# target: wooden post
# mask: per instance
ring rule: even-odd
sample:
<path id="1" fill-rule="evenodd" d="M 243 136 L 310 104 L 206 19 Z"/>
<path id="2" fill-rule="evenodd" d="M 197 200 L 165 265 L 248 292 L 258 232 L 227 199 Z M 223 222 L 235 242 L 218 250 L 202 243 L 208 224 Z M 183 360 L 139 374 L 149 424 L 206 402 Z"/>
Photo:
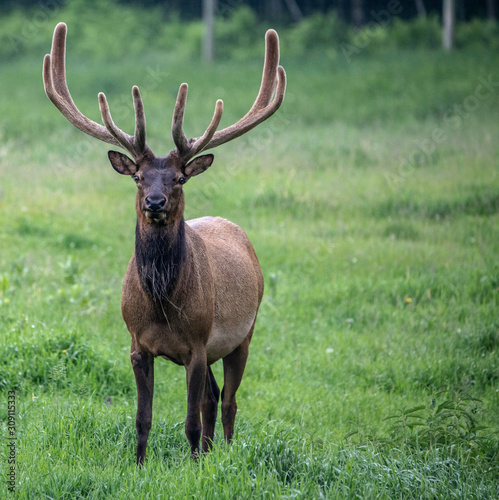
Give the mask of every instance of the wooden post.
<path id="1" fill-rule="evenodd" d="M 454 44 L 455 20 L 455 0 L 443 0 L 443 48 L 448 51 L 453 49 Z"/>
<path id="2" fill-rule="evenodd" d="M 416 0 L 415 3 L 418 17 L 426 18 L 426 9 L 423 0 Z"/>
<path id="3" fill-rule="evenodd" d="M 364 0 L 352 0 L 351 5 L 351 16 L 352 22 L 354 26 L 359 27 L 363 24 L 365 19 L 364 6 Z"/>
<path id="4" fill-rule="evenodd" d="M 214 26 L 215 8 L 216 0 L 203 0 L 203 18 L 204 28 L 203 51 L 203 57 L 205 61 L 209 63 L 213 61 L 214 57 L 215 48 L 214 43 Z"/>
<path id="5" fill-rule="evenodd" d="M 495 1 L 493 0 L 487 0 L 486 5 L 487 3 L 487 18 L 491 21 L 495 21 L 496 17 Z"/>

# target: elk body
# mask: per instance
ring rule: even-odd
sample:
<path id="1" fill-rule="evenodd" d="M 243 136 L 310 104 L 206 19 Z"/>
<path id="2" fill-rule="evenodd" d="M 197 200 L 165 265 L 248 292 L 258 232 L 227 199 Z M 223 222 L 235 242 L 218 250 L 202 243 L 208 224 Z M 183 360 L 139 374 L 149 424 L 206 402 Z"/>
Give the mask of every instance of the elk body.
<path id="1" fill-rule="evenodd" d="M 105 94 L 99 93 L 99 103 L 104 126 L 90 120 L 81 113 L 73 102 L 66 83 L 65 58 L 66 25 L 61 23 L 55 28 L 51 53 L 44 57 L 43 78 L 47 96 L 67 119 L 80 130 L 100 140 L 125 149 L 133 159 L 120 152 L 108 151 L 109 160 L 118 173 L 132 177 L 137 185 L 135 251 L 129 263 L 123 283 L 122 314 L 131 336 L 131 359 L 137 387 L 137 464 L 143 464 L 151 424 L 154 383 L 154 359 L 159 356 L 185 367 L 187 379 L 187 414 L 185 429 L 193 457 L 197 457 L 201 439 L 203 451 L 208 451 L 213 440 L 220 393 L 210 366 L 219 359 L 223 359 L 224 383 L 222 394 L 222 420 L 225 438 L 229 443 L 233 436 L 236 411 L 236 393 L 242 378 L 259 306 L 263 295 L 263 278 L 256 254 L 244 231 L 235 224 L 221 218 L 207 217 L 184 221 L 184 199 L 183 184 L 212 165 L 213 154 L 196 155 L 242 135 L 272 115 L 281 106 L 285 90 L 285 72 L 279 64 L 279 49 L 277 33 L 272 30 L 267 31 L 264 68 L 260 90 L 251 110 L 236 123 L 217 132 L 223 109 L 222 100 L 217 101 L 212 121 L 201 137 L 188 140 L 183 131 L 183 118 L 187 95 L 187 84 L 180 85 L 172 121 L 172 135 L 176 147 L 165 157 L 156 157 L 147 146 L 144 109 L 138 87 L 134 86 L 132 90 L 135 113 L 135 133 L 132 137 L 116 127 L 111 117 Z"/>

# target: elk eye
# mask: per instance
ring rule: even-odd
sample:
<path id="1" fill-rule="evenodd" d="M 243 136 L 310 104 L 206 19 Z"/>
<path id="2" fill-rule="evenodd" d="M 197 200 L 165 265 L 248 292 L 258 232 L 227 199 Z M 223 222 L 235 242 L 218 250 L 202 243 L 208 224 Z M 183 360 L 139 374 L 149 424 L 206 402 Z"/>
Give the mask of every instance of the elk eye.
<path id="1" fill-rule="evenodd" d="M 140 179 L 138 175 L 134 175 L 133 178 L 133 179 L 137 184 L 140 180 Z"/>
<path id="2" fill-rule="evenodd" d="M 181 177 L 178 179 L 178 183 L 182 185 L 185 184 L 186 180 L 185 177 Z"/>

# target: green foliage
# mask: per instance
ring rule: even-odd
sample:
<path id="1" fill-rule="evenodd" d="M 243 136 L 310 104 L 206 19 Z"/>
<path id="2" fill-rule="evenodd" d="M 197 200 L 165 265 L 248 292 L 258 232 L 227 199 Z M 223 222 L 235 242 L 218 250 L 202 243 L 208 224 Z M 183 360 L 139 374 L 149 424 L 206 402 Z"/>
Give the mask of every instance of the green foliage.
<path id="1" fill-rule="evenodd" d="M 449 391 L 440 391 L 435 394 L 431 394 L 429 404 L 421 405 L 406 409 L 399 409 L 397 413 L 386 418 L 391 421 L 391 437 L 389 441 L 390 446 L 408 446 L 419 449 L 445 448 L 460 456 L 476 456 L 480 449 L 486 448 L 488 444 L 485 434 L 487 427 L 481 426 L 478 420 L 479 406 L 482 402 L 478 399 L 459 393 L 449 393 Z"/>
<path id="2" fill-rule="evenodd" d="M 162 10 L 158 7 L 145 9 L 119 3 L 115 0 L 69 0 L 65 2 L 57 1 L 24 10 L 15 10 L 3 16 L 0 28 L 0 56 L 4 59 L 18 58 L 24 54 L 42 54 L 48 51 L 47 43 L 57 22 L 66 21 L 70 30 L 69 46 L 72 54 L 95 60 L 116 60 L 157 52 L 178 58 L 199 59 L 204 29 L 201 21 L 183 22 L 175 11 Z M 349 61 L 355 56 L 397 51 L 401 49 L 438 49 L 441 45 L 441 26 L 438 16 L 418 17 L 406 22 L 397 17 L 373 19 L 360 29 L 355 29 L 343 22 L 333 10 L 326 15 L 317 13 L 294 25 L 278 29 L 287 57 L 319 57 L 332 63 L 343 55 Z M 261 39 L 267 26 L 260 22 L 249 6 L 230 6 L 226 13 L 217 17 L 215 30 L 216 54 L 219 59 L 245 60 L 259 57 L 261 53 Z M 456 32 L 456 45 L 460 48 L 470 47 L 475 50 L 499 47 L 499 31 L 496 23 L 476 19 L 469 23 L 458 24 Z"/>
<path id="3" fill-rule="evenodd" d="M 118 387 L 118 394 L 129 394 L 131 390 L 131 379 L 129 372 L 125 372 L 121 366 L 117 366 L 106 354 L 99 352 L 96 347 L 83 340 L 80 335 L 72 331 L 57 334 L 38 331 L 33 339 L 29 341 L 22 336 L 15 341 L 4 344 L 1 349 L 0 358 L 0 389 L 17 389 L 20 394 L 25 391 L 38 393 L 49 390 L 63 389 L 82 394 L 96 393 L 100 395 L 115 394 Z M 24 330 L 30 327 L 21 321 L 20 328 Z"/>
<path id="4" fill-rule="evenodd" d="M 337 56 L 337 49 L 343 42 L 348 41 L 351 34 L 351 29 L 344 22 L 340 20 L 335 12 L 332 11 L 326 15 L 316 13 L 297 24 L 283 34 L 285 45 L 292 54 L 303 56 L 310 55 L 311 52 L 315 53 L 319 51 L 322 57 L 333 59 Z"/>
<path id="5" fill-rule="evenodd" d="M 95 59 L 105 60 L 140 55 L 151 48 L 150 40 L 160 36 L 164 28 L 162 11 L 155 9 L 142 9 L 118 4 L 113 0 L 68 0 L 67 2 L 57 1 L 45 4 L 41 2 L 39 6 L 26 10 L 15 11 L 3 17 L 0 27 L 0 57 L 5 58 L 17 58 L 24 54 L 43 54 L 49 51 L 50 47 L 47 43 L 57 22 L 63 21 L 68 24 L 70 32 L 68 44 L 76 53 Z M 133 33 L 133 43 L 130 43 L 130 33 Z"/>
<path id="6" fill-rule="evenodd" d="M 426 18 L 422 17 L 417 17 L 413 20 L 409 21 L 403 21 L 398 18 L 394 18 L 392 26 L 388 28 L 390 43 L 394 48 L 413 49 L 419 48 L 432 49 L 436 49 L 441 47 L 441 41 L 442 37 L 441 32 L 442 28 L 440 23 L 440 19 L 436 16 L 431 16 Z"/>
<path id="7" fill-rule="evenodd" d="M 456 47 L 463 49 L 480 50 L 486 48 L 493 50 L 497 50 L 499 46 L 499 27 L 498 23 L 490 21 L 486 21 L 478 19 L 474 19 L 468 23 L 464 23 L 458 24 L 456 31 Z"/>
<path id="8" fill-rule="evenodd" d="M 379 217 L 391 217 L 395 215 L 399 217 L 420 218 L 425 218 L 439 220 L 452 217 L 475 216 L 480 216 L 493 215 L 499 213 L 499 191 L 489 186 L 467 186 L 466 192 L 465 190 L 457 200 L 453 195 L 447 199 L 443 196 L 438 199 L 432 200 L 427 199 L 424 201 L 412 198 L 408 199 L 400 198 L 396 200 L 391 199 L 378 204 L 373 209 Z"/>
<path id="9" fill-rule="evenodd" d="M 241 6 L 231 11 L 227 18 L 217 18 L 215 28 L 215 44 L 217 57 L 243 60 L 249 57 L 257 57 L 261 52 L 261 48 L 257 46 L 263 35 L 264 31 L 259 28 L 256 16 L 252 10 L 246 6 Z"/>
<path id="10" fill-rule="evenodd" d="M 69 0 L 59 15 L 61 20 L 67 23 L 71 30 L 70 37 L 74 39 L 77 50 L 82 56 L 105 60 L 109 59 L 138 56 L 149 50 L 150 40 L 157 38 L 163 28 L 162 13 L 156 9 L 141 9 L 117 4 L 110 0 Z M 133 43 L 129 42 L 133 32 Z M 138 26 L 144 26 L 144 29 L 137 29 Z"/>
<path id="11" fill-rule="evenodd" d="M 398 449 L 386 449 L 381 453 L 371 445 L 357 446 L 330 446 L 326 443 L 302 438 L 296 430 L 274 424 L 246 427 L 244 437 L 240 435 L 230 448 L 216 442 L 213 451 L 197 464 L 192 463 L 187 450 L 182 444 L 181 426 L 157 422 L 151 431 L 149 461 L 145 468 L 138 470 L 133 463 L 131 442 L 130 422 L 124 411 L 87 398 L 80 408 L 68 402 L 56 407 L 50 414 L 44 409 L 45 401 L 38 401 L 26 405 L 25 415 L 38 415 L 43 419 L 43 432 L 35 428 L 28 429 L 22 439 L 36 449 L 38 456 L 48 460 L 35 460 L 20 472 L 19 498 L 47 495 L 58 498 L 88 497 L 93 498 L 136 496 L 138 487 L 144 497 L 177 498 L 179 494 L 189 498 L 265 498 L 269 497 L 344 498 L 368 498 L 375 495 L 388 498 L 448 497 L 450 491 L 466 498 L 494 498 L 498 486 L 492 482 L 497 475 L 496 465 L 486 471 L 479 461 L 468 460 L 458 455 L 449 456 L 441 449 L 408 453 Z M 35 482 L 30 481 L 31 475 L 40 479 Z M 53 458 L 63 456 L 64 463 Z M 108 459 L 101 461 L 101 454 Z"/>
<path id="12" fill-rule="evenodd" d="M 194 21 L 187 23 L 180 20 L 175 14 L 171 14 L 166 22 L 162 23 L 162 29 L 152 43 L 148 36 L 148 51 L 160 51 L 164 57 L 173 56 L 175 61 L 184 58 L 187 60 L 198 60 L 200 55 L 204 30 L 202 22 L 198 21 Z"/>
<path id="13" fill-rule="evenodd" d="M 15 58 L 23 55 L 27 53 L 42 53 L 43 45 L 50 36 L 52 29 L 47 22 L 35 22 L 36 10 L 16 10 L 11 13 L 2 17 L 2 22 L 0 25 L 0 57 L 4 60 Z"/>

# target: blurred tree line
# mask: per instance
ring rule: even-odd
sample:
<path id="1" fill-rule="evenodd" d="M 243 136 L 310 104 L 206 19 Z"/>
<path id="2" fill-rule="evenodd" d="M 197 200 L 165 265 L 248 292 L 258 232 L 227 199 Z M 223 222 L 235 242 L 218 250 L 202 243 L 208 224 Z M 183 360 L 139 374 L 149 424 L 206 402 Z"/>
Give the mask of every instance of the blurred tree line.
<path id="1" fill-rule="evenodd" d="M 273 15 L 283 10 L 282 18 L 270 19 L 264 12 L 269 1 L 241 2 L 234 0 L 218 0 L 212 24 L 211 54 L 205 54 L 207 29 L 200 10 L 204 2 L 177 1 L 143 0 L 140 4 L 135 0 L 16 0 L 14 7 L 6 0 L 0 4 L 0 60 L 6 61 L 27 54 L 39 57 L 47 52 L 55 23 L 62 20 L 70 26 L 72 53 L 88 58 L 105 60 L 123 57 L 142 57 L 155 51 L 175 57 L 193 60 L 202 56 L 206 61 L 235 59 L 244 60 L 261 58 L 261 40 L 268 27 L 277 27 L 287 57 L 308 58 L 316 56 L 323 62 L 345 60 L 401 50 L 440 50 L 442 46 L 442 0 L 437 11 L 430 10 L 431 0 L 383 0 L 385 3 L 365 0 L 322 1 L 318 0 L 279 0 Z M 451 42 L 456 50 L 499 51 L 499 23 L 490 20 L 486 10 L 469 20 L 461 20 L 458 5 L 454 5 L 457 19 Z M 341 4 L 347 10 L 360 3 L 363 9 L 355 14 L 360 20 L 364 15 L 364 21 L 357 24 L 342 17 L 341 10 L 326 7 Z M 468 3 L 486 6 L 486 0 Z M 294 17 L 301 17 L 299 22 L 294 22 Z"/>
<path id="2" fill-rule="evenodd" d="M 440 15 L 442 11 L 442 0 L 216 0 L 216 12 L 218 16 L 225 16 L 238 7 L 247 6 L 251 8 L 260 20 L 274 20 L 282 23 L 299 21 L 303 18 L 318 13 L 327 13 L 333 11 L 344 22 L 358 26 L 368 23 L 377 13 L 382 12 L 390 8 L 399 10 L 398 17 L 407 20 L 417 17 Z M 168 13 L 175 12 L 181 19 L 192 20 L 202 18 L 202 1 L 198 0 L 119 0 L 118 3 L 132 7 L 159 8 Z M 497 7 L 498 0 L 455 0 L 456 17 L 460 21 L 468 21 L 474 18 L 484 18 L 495 19 L 497 12 Z M 67 0 L 0 0 L 1 11 L 5 12 L 22 7 L 31 8 L 41 6 L 51 7 L 51 5 L 64 6 Z"/>

